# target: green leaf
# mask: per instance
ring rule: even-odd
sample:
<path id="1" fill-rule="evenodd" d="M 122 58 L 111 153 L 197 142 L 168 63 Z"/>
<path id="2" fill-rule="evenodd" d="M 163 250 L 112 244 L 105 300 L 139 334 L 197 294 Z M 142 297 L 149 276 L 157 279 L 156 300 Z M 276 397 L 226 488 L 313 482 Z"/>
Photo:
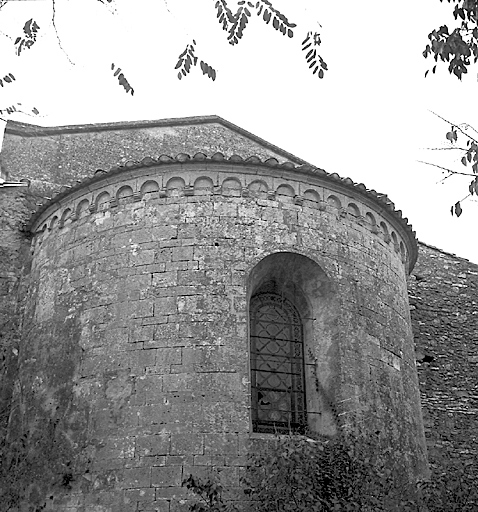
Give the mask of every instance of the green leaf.
<path id="1" fill-rule="evenodd" d="M 461 216 L 462 212 L 462 210 L 461 205 L 459 200 L 454 206 L 454 210 L 457 217 Z"/>

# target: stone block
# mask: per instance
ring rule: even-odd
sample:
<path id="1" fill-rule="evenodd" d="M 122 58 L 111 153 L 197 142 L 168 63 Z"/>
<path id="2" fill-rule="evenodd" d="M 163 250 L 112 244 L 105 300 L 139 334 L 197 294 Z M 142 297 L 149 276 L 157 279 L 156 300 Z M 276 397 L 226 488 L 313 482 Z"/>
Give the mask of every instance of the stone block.
<path id="1" fill-rule="evenodd" d="M 162 323 L 155 326 L 154 331 L 153 340 L 148 342 L 146 345 L 152 347 L 170 347 L 179 346 L 183 344 L 180 340 L 179 331 L 180 325 L 176 323 Z"/>
<path id="2" fill-rule="evenodd" d="M 199 455 L 203 454 L 204 448 L 204 438 L 202 434 L 187 433 L 183 434 L 175 433 L 171 435 L 171 455 Z"/>
<path id="3" fill-rule="evenodd" d="M 182 360 L 182 348 L 161 347 L 156 350 L 157 352 L 156 363 L 159 365 L 170 365 L 172 364 L 177 365 L 181 364 Z"/>
<path id="4" fill-rule="evenodd" d="M 182 466 L 171 466 L 169 467 L 155 467 L 151 468 L 151 482 L 154 487 L 177 487 L 181 486 L 182 474 Z"/>
<path id="5" fill-rule="evenodd" d="M 154 305 L 154 316 L 161 316 L 173 314 L 176 314 L 178 310 L 176 301 L 175 297 L 162 297 L 160 298 L 156 298 L 153 303 Z"/>
<path id="6" fill-rule="evenodd" d="M 161 273 L 154 273 L 153 275 L 152 286 L 161 288 L 175 286 L 178 284 L 178 272 L 174 270 L 170 271 L 166 271 Z"/>
<path id="7" fill-rule="evenodd" d="M 132 504 L 136 502 L 151 502 L 155 501 L 156 491 L 154 488 L 141 488 L 137 489 L 127 489 L 125 492 L 125 502 Z"/>
<path id="8" fill-rule="evenodd" d="M 139 436 L 136 438 L 135 453 L 140 457 L 148 456 L 167 455 L 170 453 L 170 434 L 165 433 L 165 434 L 150 435 L 144 436 Z"/>
<path id="9" fill-rule="evenodd" d="M 146 341 L 147 342 L 153 340 L 154 326 L 150 325 L 142 326 L 144 325 L 138 325 L 133 327 L 132 325 L 129 339 L 131 343 L 132 342 Z"/>
<path id="10" fill-rule="evenodd" d="M 174 247 L 172 250 L 172 261 L 188 261 L 193 259 L 193 247 L 191 246 L 182 246 L 178 247 Z"/>
<path id="11" fill-rule="evenodd" d="M 204 434 L 204 455 L 225 455 L 233 456 L 239 454 L 238 434 L 231 433 L 227 434 L 215 433 L 217 434 Z"/>
<path id="12" fill-rule="evenodd" d="M 128 469 L 125 469 L 123 473 L 123 485 L 127 488 L 139 488 L 143 487 L 148 488 L 151 486 L 151 468 L 132 468 Z"/>
<path id="13" fill-rule="evenodd" d="M 143 375 L 136 378 L 135 383 L 135 402 L 138 404 L 145 404 L 162 403 L 162 398 L 163 376 L 159 375 Z"/>

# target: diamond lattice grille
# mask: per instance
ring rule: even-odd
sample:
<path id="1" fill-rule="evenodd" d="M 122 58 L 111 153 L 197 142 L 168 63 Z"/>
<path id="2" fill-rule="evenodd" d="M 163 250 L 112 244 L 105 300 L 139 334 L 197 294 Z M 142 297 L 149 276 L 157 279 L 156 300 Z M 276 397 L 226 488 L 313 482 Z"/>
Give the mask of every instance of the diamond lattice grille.
<path id="1" fill-rule="evenodd" d="M 251 300 L 250 316 L 251 348 L 251 366 L 253 409 L 253 431 L 264 432 L 299 430 L 305 426 L 303 343 L 302 324 L 299 314 L 291 302 L 276 294 L 268 293 L 255 296 Z"/>

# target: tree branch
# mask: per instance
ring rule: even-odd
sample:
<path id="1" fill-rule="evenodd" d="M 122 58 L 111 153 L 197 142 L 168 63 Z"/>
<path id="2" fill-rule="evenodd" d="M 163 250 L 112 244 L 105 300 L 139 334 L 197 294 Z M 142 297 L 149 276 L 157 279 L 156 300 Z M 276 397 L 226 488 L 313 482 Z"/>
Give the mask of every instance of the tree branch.
<path id="1" fill-rule="evenodd" d="M 452 170 L 433 163 L 417 160 L 420 164 L 421 163 L 439 168 L 450 173 L 450 175 L 461 175 L 466 176 L 477 177 L 477 175 L 473 173 L 465 173 Z"/>
<path id="2" fill-rule="evenodd" d="M 441 116 L 430 110 L 428 111 L 430 112 L 447 123 L 454 127 L 464 135 L 473 141 L 477 143 L 478 143 L 478 140 L 473 137 L 467 133 L 462 129 L 460 125 L 457 125 L 449 121 Z M 471 126 L 465 123 L 460 123 L 463 125 L 469 127 Z M 475 131 L 476 131 L 473 127 L 471 128 Z"/>
<path id="3" fill-rule="evenodd" d="M 420 149 L 429 150 L 456 150 L 467 151 L 467 148 L 463 148 L 454 146 L 450 147 L 434 148 L 422 148 Z"/>
<path id="4" fill-rule="evenodd" d="M 52 22 L 53 26 L 60 49 L 61 49 L 70 63 L 70 64 L 75 65 L 75 64 L 70 58 L 68 54 L 64 49 L 62 45 L 61 40 L 58 33 L 55 20 L 56 14 L 56 0 L 52 0 Z"/>

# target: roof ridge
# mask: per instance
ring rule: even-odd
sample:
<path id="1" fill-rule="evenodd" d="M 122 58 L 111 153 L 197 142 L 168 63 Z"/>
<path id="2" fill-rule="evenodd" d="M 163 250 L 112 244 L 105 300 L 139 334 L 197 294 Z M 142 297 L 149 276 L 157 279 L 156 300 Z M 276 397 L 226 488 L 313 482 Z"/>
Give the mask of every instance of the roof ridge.
<path id="1" fill-rule="evenodd" d="M 429 248 L 437 251 L 443 254 L 445 254 L 454 258 L 468 262 L 478 267 L 478 263 L 476 263 L 468 259 L 445 250 L 417 239 L 418 244 Z"/>
<path id="2" fill-rule="evenodd" d="M 217 115 L 207 115 L 203 116 L 198 116 L 175 118 L 169 118 L 153 120 L 124 121 L 104 123 L 97 123 L 53 126 L 47 127 L 14 121 L 8 121 L 5 130 L 5 134 L 16 135 L 26 137 L 31 137 L 73 133 L 91 132 L 148 128 L 159 127 L 210 124 L 215 123 L 219 124 L 273 151 L 278 154 L 299 164 L 310 164 L 304 160 L 294 155 L 229 121 Z"/>

